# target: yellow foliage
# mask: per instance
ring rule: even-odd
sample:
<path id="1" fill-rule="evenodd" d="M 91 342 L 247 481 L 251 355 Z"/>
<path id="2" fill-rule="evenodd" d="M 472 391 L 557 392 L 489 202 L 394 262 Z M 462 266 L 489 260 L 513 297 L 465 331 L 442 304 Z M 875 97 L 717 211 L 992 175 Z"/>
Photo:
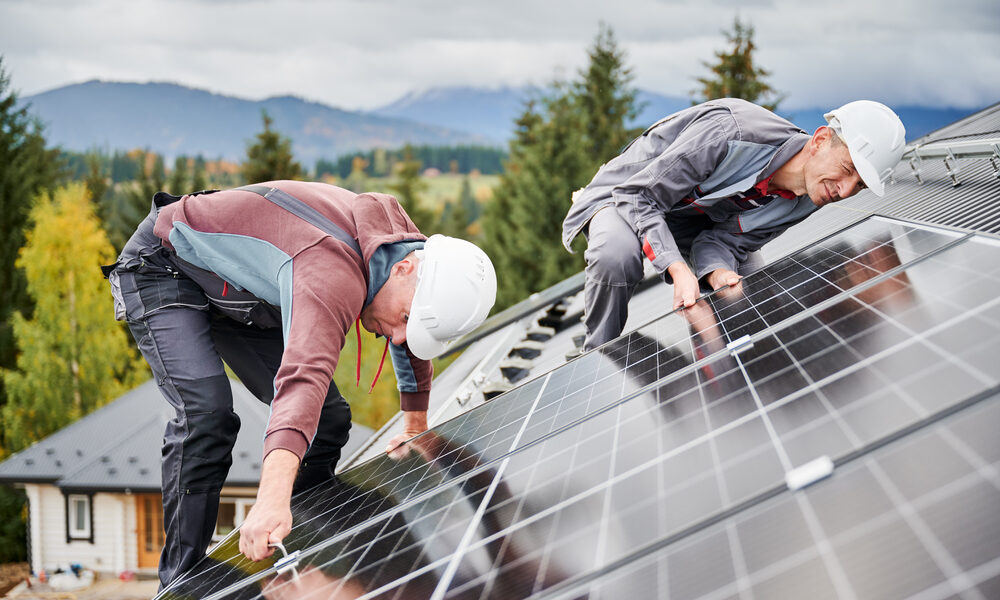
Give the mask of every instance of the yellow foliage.
<path id="1" fill-rule="evenodd" d="M 116 397 L 148 376 L 148 372 L 132 346 L 123 328 L 114 321 L 111 297 L 99 269 L 99 265 L 114 262 L 114 252 L 94 213 L 84 185 L 77 183 L 58 189 L 53 196 L 43 195 L 36 199 L 31 212 L 32 229 L 26 233 L 26 245 L 21 249 L 16 265 L 25 271 L 28 290 L 36 305 L 31 320 L 15 313 L 12 322 L 19 353 L 16 369 L 2 371 L 8 394 L 8 404 L 3 407 L 3 425 L 10 450 L 21 448 L 47 435 Z"/>

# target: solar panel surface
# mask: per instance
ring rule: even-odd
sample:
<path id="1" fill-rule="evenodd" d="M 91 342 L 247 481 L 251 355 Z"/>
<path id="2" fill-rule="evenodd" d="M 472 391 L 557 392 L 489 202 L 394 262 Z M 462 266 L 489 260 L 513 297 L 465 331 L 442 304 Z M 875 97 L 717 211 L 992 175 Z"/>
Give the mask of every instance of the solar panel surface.
<path id="1" fill-rule="evenodd" d="M 298 574 L 276 574 L 270 560 L 255 564 L 239 557 L 234 535 L 162 595 L 166 598 L 490 597 L 622 597 L 611 592 L 644 582 L 637 597 L 736 597 L 753 590 L 766 597 L 769 585 L 813 584 L 832 597 L 879 597 L 874 565 L 898 560 L 892 552 L 859 561 L 852 548 L 886 542 L 864 515 L 818 509 L 823 504 L 858 503 L 882 493 L 891 504 L 870 518 L 886 525 L 903 556 L 929 554 L 932 565 L 908 593 L 965 592 L 1000 574 L 1000 537 L 967 539 L 945 532 L 931 536 L 911 512 L 923 496 L 895 487 L 889 467 L 870 463 L 887 451 L 906 456 L 915 435 L 937 435 L 950 414 L 985 410 L 1000 381 L 1000 242 L 875 216 L 774 263 L 745 279 L 740 290 L 717 291 L 692 309 L 671 313 L 415 438 L 405 459 L 379 457 L 341 474 L 339 480 L 293 499 L 295 527 L 285 542 L 289 551 L 299 551 Z M 818 458 L 835 464 L 833 478 L 802 491 L 789 491 L 785 476 Z M 968 445 L 963 456 L 996 493 L 996 452 L 980 431 L 981 446 Z M 970 567 L 949 558 L 978 552 L 987 562 Z M 1000 424 L 995 410 L 981 413 L 978 422 Z M 984 526 L 996 527 L 1000 517 L 993 511 Z"/>

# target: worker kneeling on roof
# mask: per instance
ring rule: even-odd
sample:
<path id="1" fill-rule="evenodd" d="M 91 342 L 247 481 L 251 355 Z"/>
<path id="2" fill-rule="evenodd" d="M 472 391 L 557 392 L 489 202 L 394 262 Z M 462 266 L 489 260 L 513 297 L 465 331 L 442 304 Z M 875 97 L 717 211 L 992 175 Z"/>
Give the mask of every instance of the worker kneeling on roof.
<path id="1" fill-rule="evenodd" d="M 253 561 L 262 559 L 291 531 L 290 495 L 331 478 L 351 425 L 350 408 L 331 380 L 348 332 L 355 322 L 386 339 L 399 387 L 405 432 L 392 439 L 388 451 L 427 429 L 426 413 L 432 377 L 431 359 L 444 351 L 449 342 L 479 326 L 495 302 L 496 275 L 489 257 L 475 245 L 452 237 L 422 235 L 392 195 L 360 194 L 322 183 L 277 181 L 217 192 L 200 192 L 180 197 L 158 192 L 151 211 L 124 248 L 116 264 L 105 268 L 114 295 L 117 319 L 126 320 L 164 395 L 176 412 L 163 437 L 162 481 L 165 541 L 158 569 L 163 587 L 203 557 L 215 529 L 220 492 L 227 475 L 240 421 L 233 408 L 230 384 L 223 367 L 223 360 L 255 396 L 272 407 L 264 441 L 261 479 L 256 502 L 241 527 L 240 550 Z"/>
<path id="2" fill-rule="evenodd" d="M 680 111 L 654 124 L 597 172 L 588 186 L 574 194 L 573 203 L 563 223 L 563 242 L 568 251 L 578 233 L 587 235 L 585 291 L 585 350 L 591 350 L 620 336 L 627 320 L 628 302 L 643 276 L 643 256 L 673 287 L 673 309 L 694 306 L 702 287 L 715 290 L 737 284 L 751 254 L 820 207 L 854 195 L 866 187 L 881 197 L 887 179 L 904 152 L 905 130 L 896 113 L 880 103 L 864 100 L 851 102 L 825 115 L 828 124 L 817 129 L 812 136 L 765 108 L 737 99 L 717 99 Z"/>

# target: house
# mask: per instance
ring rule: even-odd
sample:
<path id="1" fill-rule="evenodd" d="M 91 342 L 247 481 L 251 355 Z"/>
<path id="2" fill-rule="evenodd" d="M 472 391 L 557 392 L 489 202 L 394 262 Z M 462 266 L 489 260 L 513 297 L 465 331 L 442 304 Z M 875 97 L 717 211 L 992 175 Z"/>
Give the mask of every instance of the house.
<path id="1" fill-rule="evenodd" d="M 160 488 L 160 439 L 173 411 L 150 380 L 87 416 L 8 458 L 0 464 L 0 482 L 23 487 L 28 499 L 28 528 L 29 560 L 33 571 L 51 570 L 61 565 L 77 564 L 102 572 L 142 571 L 155 572 L 163 542 L 163 530 Z M 269 414 L 269 407 L 256 399 L 241 383 L 231 380 L 235 409 L 242 422 L 233 453 L 233 464 L 223 489 L 215 539 L 219 540 L 241 523 L 254 500 L 260 473 L 263 434 Z M 372 431 L 355 423 L 344 456 L 348 456 Z"/>

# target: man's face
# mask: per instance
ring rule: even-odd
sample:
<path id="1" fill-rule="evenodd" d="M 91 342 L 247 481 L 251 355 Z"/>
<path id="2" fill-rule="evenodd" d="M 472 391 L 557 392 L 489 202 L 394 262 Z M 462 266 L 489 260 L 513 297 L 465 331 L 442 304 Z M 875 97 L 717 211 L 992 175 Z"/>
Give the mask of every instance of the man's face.
<path id="1" fill-rule="evenodd" d="M 804 167 L 806 192 L 814 204 L 819 207 L 854 195 L 866 187 L 855 167 L 846 144 L 834 138 L 836 134 L 829 128 L 821 128 L 810 141 L 809 158 Z"/>
<path id="2" fill-rule="evenodd" d="M 402 345 L 406 340 L 406 327 L 415 291 L 416 275 L 415 277 L 416 260 L 407 258 L 393 266 L 388 279 L 368 306 L 363 309 L 360 316 L 362 324 L 368 331 L 387 337 L 394 345 Z"/>

